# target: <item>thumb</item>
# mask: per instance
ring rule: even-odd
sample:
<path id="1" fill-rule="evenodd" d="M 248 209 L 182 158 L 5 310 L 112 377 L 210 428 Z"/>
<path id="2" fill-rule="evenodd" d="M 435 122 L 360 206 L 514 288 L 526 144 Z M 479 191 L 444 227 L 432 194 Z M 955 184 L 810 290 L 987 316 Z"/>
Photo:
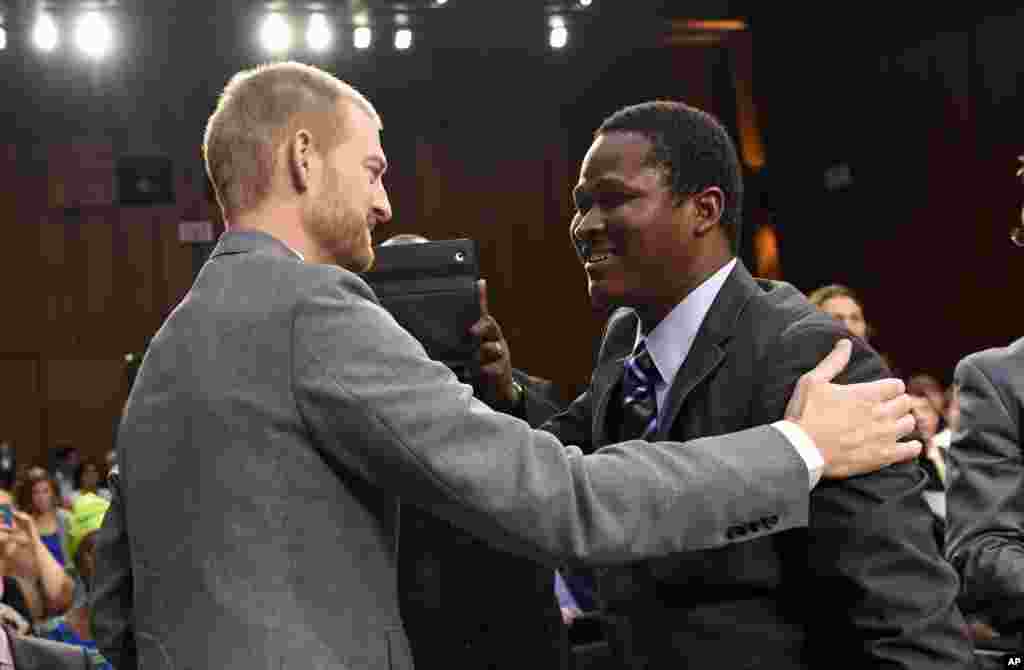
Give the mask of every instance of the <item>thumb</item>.
<path id="1" fill-rule="evenodd" d="M 477 279 L 477 285 L 481 316 L 489 316 L 488 298 L 486 280 L 486 279 Z"/>
<path id="2" fill-rule="evenodd" d="M 850 359 L 852 348 L 852 342 L 848 339 L 843 339 L 838 341 L 832 351 L 812 370 L 807 374 L 816 381 L 825 382 L 829 382 L 844 370 Z"/>

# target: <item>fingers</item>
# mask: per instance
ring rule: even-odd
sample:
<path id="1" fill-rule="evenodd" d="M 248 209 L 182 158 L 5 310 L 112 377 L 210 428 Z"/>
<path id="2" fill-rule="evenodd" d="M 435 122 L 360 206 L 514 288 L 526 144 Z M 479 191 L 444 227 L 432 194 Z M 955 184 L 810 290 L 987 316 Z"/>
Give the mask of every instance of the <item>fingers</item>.
<path id="1" fill-rule="evenodd" d="M 905 442 L 890 442 L 866 446 L 844 454 L 841 462 L 832 464 L 826 474 L 829 478 L 841 479 L 874 472 L 882 468 L 914 459 L 921 453 L 922 446 L 921 442 L 917 440 Z"/>
<path id="2" fill-rule="evenodd" d="M 484 342 L 479 349 L 479 362 L 482 367 L 502 360 L 505 355 L 505 348 L 500 341 Z"/>
<path id="3" fill-rule="evenodd" d="M 838 341 L 832 351 L 813 369 L 805 375 L 812 381 L 829 382 L 844 370 L 849 361 L 852 350 L 852 342 L 848 339 L 843 339 Z"/>
<path id="4" fill-rule="evenodd" d="M 906 389 L 905 383 L 902 380 L 892 378 L 868 382 L 845 385 L 841 387 L 848 392 L 854 394 L 868 401 L 875 402 L 886 401 L 900 396 L 905 393 Z"/>
<path id="5" fill-rule="evenodd" d="M 487 290 L 486 279 L 477 279 L 477 286 L 481 315 L 485 317 L 489 315 L 488 297 Z"/>
<path id="6" fill-rule="evenodd" d="M 881 401 L 876 404 L 873 409 L 876 418 L 880 420 L 887 420 L 894 421 L 906 417 L 914 418 L 912 413 L 913 402 L 911 397 L 905 394 L 901 394 L 890 399 Z"/>

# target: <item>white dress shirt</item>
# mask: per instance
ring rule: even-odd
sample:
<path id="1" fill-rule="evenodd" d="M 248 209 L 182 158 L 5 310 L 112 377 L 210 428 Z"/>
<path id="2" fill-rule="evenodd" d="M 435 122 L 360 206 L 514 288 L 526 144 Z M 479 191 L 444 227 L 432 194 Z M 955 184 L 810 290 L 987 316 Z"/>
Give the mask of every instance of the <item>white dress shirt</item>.
<path id="1" fill-rule="evenodd" d="M 659 415 L 659 423 L 663 419 L 669 390 L 691 349 L 699 329 L 719 292 L 738 262 L 734 258 L 687 295 L 646 337 L 646 346 L 662 379 L 654 385 Z M 808 467 L 810 488 L 814 487 L 820 479 L 824 468 L 823 458 L 806 432 L 798 424 L 788 421 L 780 421 L 771 425 L 781 432 L 793 446 Z M 637 345 L 643 337 L 638 327 Z"/>

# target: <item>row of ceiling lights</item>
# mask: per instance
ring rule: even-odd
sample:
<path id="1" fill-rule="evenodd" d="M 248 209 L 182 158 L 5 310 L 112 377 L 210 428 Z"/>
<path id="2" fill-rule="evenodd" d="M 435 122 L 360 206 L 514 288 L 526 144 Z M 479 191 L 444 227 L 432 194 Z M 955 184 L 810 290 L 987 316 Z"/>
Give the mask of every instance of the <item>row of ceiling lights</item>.
<path id="1" fill-rule="evenodd" d="M 87 11 L 76 18 L 72 31 L 73 42 L 82 53 L 93 59 L 102 59 L 114 45 L 114 30 L 111 17 L 101 11 Z M 265 16 L 260 27 L 259 36 L 262 47 L 271 54 L 286 54 L 292 47 L 292 21 L 285 13 L 273 12 Z M 307 18 L 305 35 L 307 47 L 312 51 L 323 52 L 330 48 L 334 41 L 333 29 L 326 14 L 314 13 Z M 41 51 L 48 52 L 55 50 L 60 43 L 60 30 L 54 17 L 48 13 L 40 13 L 36 20 L 31 35 L 34 46 Z M 396 17 L 393 39 L 394 49 L 402 51 L 410 49 L 413 42 L 413 31 L 408 25 L 408 16 L 399 13 Z M 373 40 L 373 32 L 366 15 L 356 16 L 352 37 L 353 46 L 360 51 L 369 48 Z M 568 42 L 569 32 L 563 16 L 552 16 L 549 20 L 549 46 L 554 49 L 562 49 Z M 5 26 L 0 25 L 0 51 L 7 47 L 7 32 Z M 592 0 L 576 0 L 581 7 L 591 6 Z M 437 6 L 446 4 L 447 0 L 433 0 Z"/>
<path id="2" fill-rule="evenodd" d="M 109 16 L 99 11 L 87 11 L 78 16 L 74 21 L 72 28 L 72 40 L 76 47 L 85 55 L 94 59 L 100 59 L 108 53 L 114 42 L 114 30 Z M 37 49 L 48 52 L 55 50 L 60 43 L 60 31 L 57 23 L 53 16 L 47 13 L 42 13 L 37 18 L 31 32 L 32 42 Z M 8 41 L 6 27 L 0 24 L 0 50 L 6 49 Z"/>

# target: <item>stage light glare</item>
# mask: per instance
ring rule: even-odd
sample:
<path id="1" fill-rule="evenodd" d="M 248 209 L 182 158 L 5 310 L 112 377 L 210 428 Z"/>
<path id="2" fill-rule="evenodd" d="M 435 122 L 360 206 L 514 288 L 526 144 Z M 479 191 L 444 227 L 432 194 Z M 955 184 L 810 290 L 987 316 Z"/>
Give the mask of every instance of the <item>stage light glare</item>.
<path id="1" fill-rule="evenodd" d="M 583 7 L 588 7 L 592 4 L 592 0 L 579 0 L 579 4 Z"/>
<path id="2" fill-rule="evenodd" d="M 332 39 L 332 32 L 326 16 L 321 13 L 315 13 L 310 16 L 306 36 L 308 46 L 315 51 L 324 51 L 330 46 Z"/>
<path id="3" fill-rule="evenodd" d="M 435 0 L 435 4 L 439 6 L 445 5 L 447 1 L 448 0 Z"/>
<path id="4" fill-rule="evenodd" d="M 38 18 L 33 29 L 32 39 L 37 48 L 43 51 L 52 51 L 58 45 L 59 39 L 58 29 L 53 17 L 48 14 L 41 14 Z"/>
<path id="5" fill-rule="evenodd" d="M 396 30 L 394 38 L 394 45 L 397 50 L 406 50 L 410 48 L 412 43 L 412 30 L 405 28 Z"/>
<path id="6" fill-rule="evenodd" d="M 6 29 L 2 26 L 0 26 L 0 51 L 5 50 L 7 45 L 7 36 Z"/>
<path id="7" fill-rule="evenodd" d="M 282 14 L 276 13 L 271 13 L 266 16 L 260 30 L 260 40 L 265 50 L 272 53 L 281 53 L 285 52 L 290 48 L 292 36 L 291 29 L 287 20 Z"/>
<path id="8" fill-rule="evenodd" d="M 108 17 L 96 11 L 92 11 L 84 14 L 77 20 L 74 32 L 74 40 L 76 45 L 83 53 L 92 58 L 99 59 L 106 55 L 113 43 L 113 30 Z"/>
<path id="9" fill-rule="evenodd" d="M 550 46 L 554 49 L 560 49 L 566 46 L 568 39 L 568 29 L 563 25 L 551 27 L 549 39 Z"/>
<path id="10" fill-rule="evenodd" d="M 370 46 L 372 39 L 372 32 L 370 28 L 366 26 L 359 26 L 354 29 L 353 36 L 355 48 L 361 50 L 366 49 Z"/>

